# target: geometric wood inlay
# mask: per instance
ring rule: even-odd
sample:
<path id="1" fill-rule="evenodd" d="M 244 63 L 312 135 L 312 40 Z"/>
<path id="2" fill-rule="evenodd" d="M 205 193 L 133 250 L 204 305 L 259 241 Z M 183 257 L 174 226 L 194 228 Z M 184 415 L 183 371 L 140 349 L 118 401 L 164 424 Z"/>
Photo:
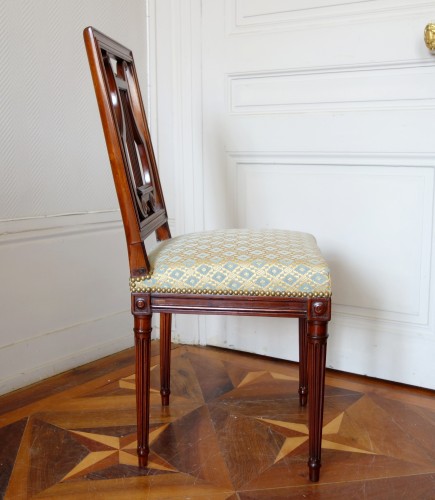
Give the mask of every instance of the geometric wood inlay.
<path id="1" fill-rule="evenodd" d="M 68 375 L 63 390 L 58 383 L 53 396 L 40 388 L 41 400 L 22 391 L 23 406 L 18 405 L 14 394 L 1 398 L 5 408 L 13 408 L 0 415 L 1 464 L 0 495 L 6 498 L 134 498 L 147 493 L 149 499 L 184 498 L 241 499 L 300 498 L 316 492 L 332 498 L 359 497 L 364 490 L 369 498 L 432 498 L 435 481 L 435 399 L 430 391 L 421 391 L 339 374 L 326 377 L 322 476 L 318 485 L 309 484 L 306 477 L 306 458 L 308 451 L 307 409 L 299 407 L 298 386 L 298 366 L 292 363 L 217 349 L 180 346 L 172 350 L 171 396 L 169 408 L 160 405 L 158 355 L 152 357 L 151 389 L 150 454 L 148 468 L 137 468 L 133 351 L 130 364 L 123 363 L 110 372 L 110 363 L 101 361 L 106 372 L 95 370 L 95 377 L 80 383 L 83 372 L 77 370 L 77 386 Z M 152 352 L 157 354 L 158 343 L 153 343 Z"/>

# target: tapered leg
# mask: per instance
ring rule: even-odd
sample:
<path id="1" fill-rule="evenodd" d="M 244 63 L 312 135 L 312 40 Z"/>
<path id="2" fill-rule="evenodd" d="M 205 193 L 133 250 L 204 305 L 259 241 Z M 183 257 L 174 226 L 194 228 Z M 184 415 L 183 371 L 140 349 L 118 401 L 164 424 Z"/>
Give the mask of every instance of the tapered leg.
<path id="1" fill-rule="evenodd" d="M 171 323 L 172 315 L 168 313 L 160 313 L 160 365 L 161 397 L 162 405 L 165 406 L 169 405 L 170 389 L 170 376 L 171 354 Z"/>
<path id="2" fill-rule="evenodd" d="M 307 320 L 304 318 L 300 318 L 299 321 L 299 391 L 298 389 L 300 404 L 302 406 L 306 406 L 307 402 L 308 391 L 307 368 L 307 346 L 308 342 L 307 335 Z"/>
<path id="3" fill-rule="evenodd" d="M 152 314 L 144 316 L 135 316 L 134 321 L 134 328 L 136 352 L 136 392 L 137 426 L 137 450 L 139 462 L 139 467 L 146 467 L 148 459 L 149 449 L 149 425 L 150 379 L 150 356 L 151 322 Z"/>
<path id="4" fill-rule="evenodd" d="M 308 463 L 310 480 L 316 483 L 319 479 L 321 462 L 321 451 L 322 433 L 323 417 L 325 372 L 327 336 L 327 322 L 323 321 L 308 321 L 308 385 L 310 393 L 309 402 L 309 458 Z"/>

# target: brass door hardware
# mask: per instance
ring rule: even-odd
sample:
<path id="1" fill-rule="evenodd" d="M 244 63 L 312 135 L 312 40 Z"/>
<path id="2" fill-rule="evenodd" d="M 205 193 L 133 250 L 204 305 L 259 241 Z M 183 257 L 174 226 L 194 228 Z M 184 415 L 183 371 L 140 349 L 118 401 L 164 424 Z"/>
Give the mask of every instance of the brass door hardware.
<path id="1" fill-rule="evenodd" d="M 426 45 L 431 52 L 435 53 L 435 23 L 430 23 L 425 27 L 424 36 L 424 37 Z"/>

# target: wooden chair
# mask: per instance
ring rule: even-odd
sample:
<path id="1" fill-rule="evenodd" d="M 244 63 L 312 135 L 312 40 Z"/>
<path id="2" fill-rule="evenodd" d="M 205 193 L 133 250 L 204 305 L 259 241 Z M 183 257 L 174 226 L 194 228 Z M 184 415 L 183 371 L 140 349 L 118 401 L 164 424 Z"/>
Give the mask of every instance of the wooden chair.
<path id="1" fill-rule="evenodd" d="M 139 467 L 146 467 L 149 451 L 148 439 L 149 427 L 150 351 L 151 319 L 154 312 L 160 313 L 161 363 L 160 369 L 162 405 L 168 405 L 170 393 L 171 314 L 214 314 L 299 318 L 299 390 L 300 404 L 305 407 L 309 389 L 309 476 L 311 481 L 318 481 L 321 462 L 321 450 L 327 329 L 331 308 L 329 269 L 318 249 L 314 238 L 310 234 L 279 230 L 256 231 L 239 229 L 203 232 L 171 238 L 167 213 L 132 54 L 130 50 L 89 26 L 83 32 L 126 236 L 130 269 L 131 300 L 136 350 L 136 388 Z M 154 231 L 161 244 L 148 255 L 143 241 Z"/>

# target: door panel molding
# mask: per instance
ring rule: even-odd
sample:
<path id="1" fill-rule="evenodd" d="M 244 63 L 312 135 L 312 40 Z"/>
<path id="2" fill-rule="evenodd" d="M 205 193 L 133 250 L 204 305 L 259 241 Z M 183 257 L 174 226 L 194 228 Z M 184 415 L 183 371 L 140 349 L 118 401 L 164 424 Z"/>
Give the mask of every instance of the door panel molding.
<path id="1" fill-rule="evenodd" d="M 434 200 L 434 173 L 433 156 L 422 154 L 334 153 L 276 152 L 228 152 L 228 179 L 235 187 L 229 205 L 233 210 L 233 224 L 242 227 L 267 227 L 271 220 L 278 228 L 308 231 L 316 235 L 327 259 L 331 264 L 334 281 L 334 312 L 346 318 L 351 317 L 358 321 L 382 322 L 387 329 L 411 334 L 414 328 L 421 334 L 433 335 L 430 313 L 430 302 L 433 252 Z M 260 206 L 261 210 L 255 210 L 255 204 Z M 398 213 L 402 213 L 401 219 L 396 218 Z M 323 205 L 325 212 L 318 211 Z"/>
<path id="2" fill-rule="evenodd" d="M 297 1 L 279 0 L 269 0 L 265 2 L 258 0 L 226 0 L 228 34 L 237 34 L 270 31 L 280 31 L 298 28 L 304 28 L 313 24 L 320 25 L 340 24 L 351 22 L 407 16 L 428 11 L 433 13 L 433 3 L 428 1 L 420 1 L 412 2 L 408 0 L 364 0 L 332 1 L 327 2 L 316 0 L 309 0 L 302 3 Z"/>
<path id="3" fill-rule="evenodd" d="M 382 63 L 333 66 L 321 66 L 306 68 L 282 69 L 278 71 L 262 71 L 227 74 L 228 98 L 228 107 L 232 114 L 271 113 L 297 113 L 311 111 L 355 111 L 407 109 L 435 109 L 435 61 L 407 60 L 405 61 L 387 61 Z"/>

